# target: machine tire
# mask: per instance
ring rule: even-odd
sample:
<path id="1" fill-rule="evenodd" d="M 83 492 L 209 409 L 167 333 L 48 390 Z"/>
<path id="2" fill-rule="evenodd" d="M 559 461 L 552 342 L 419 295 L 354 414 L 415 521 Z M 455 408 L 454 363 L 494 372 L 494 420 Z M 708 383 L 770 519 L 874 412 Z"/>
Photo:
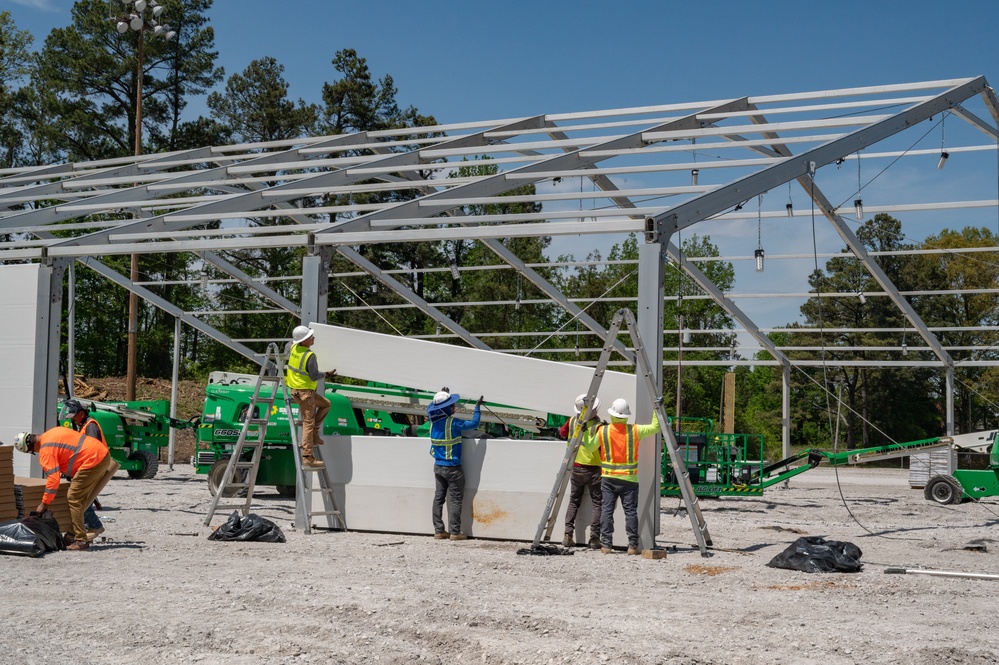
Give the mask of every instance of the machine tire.
<path id="1" fill-rule="evenodd" d="M 230 456 L 225 456 L 215 462 L 210 469 L 208 475 L 208 487 L 211 495 L 215 497 L 224 476 L 226 468 L 229 462 Z M 231 498 L 237 496 L 245 496 L 246 489 L 241 489 L 237 490 L 230 490 L 224 493 L 224 498 Z M 245 478 L 246 470 L 242 471 L 237 471 L 237 473 L 242 473 Z"/>
<path id="2" fill-rule="evenodd" d="M 158 471 L 159 460 L 156 455 L 150 452 L 141 450 L 131 452 L 127 458 L 130 461 L 141 461 L 143 466 L 139 469 L 131 470 L 126 471 L 131 479 L 150 479 L 154 477 Z"/>
<path id="3" fill-rule="evenodd" d="M 940 475 L 932 477 L 924 488 L 924 497 L 928 500 L 935 502 L 942 505 L 959 504 L 961 500 L 963 490 L 959 482 L 951 476 L 947 475 Z"/>
<path id="4" fill-rule="evenodd" d="M 292 498 L 296 497 L 296 485 L 277 485 L 276 489 L 279 495 Z"/>

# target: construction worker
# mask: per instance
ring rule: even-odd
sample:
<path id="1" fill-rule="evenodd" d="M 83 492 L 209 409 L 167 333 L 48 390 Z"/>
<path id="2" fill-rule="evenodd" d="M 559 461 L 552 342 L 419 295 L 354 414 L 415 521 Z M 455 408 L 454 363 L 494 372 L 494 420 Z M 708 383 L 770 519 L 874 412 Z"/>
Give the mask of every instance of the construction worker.
<path id="1" fill-rule="evenodd" d="M 74 431 L 82 432 L 107 444 L 100 426 L 96 420 L 89 417 L 90 411 L 78 399 L 68 399 L 63 406 L 63 413 L 69 416 Z M 88 540 L 92 541 L 106 530 L 105 529 L 95 510 L 101 507 L 99 500 L 95 498 L 94 502 L 84 511 L 84 524 L 87 530 Z"/>
<path id="2" fill-rule="evenodd" d="M 581 442 L 576 454 L 570 479 L 570 491 L 565 520 L 565 533 L 562 544 L 566 548 L 575 546 L 574 536 L 576 516 L 584 493 L 588 488 L 592 506 L 590 530 L 588 545 L 591 549 L 600 549 L 601 498 L 601 468 L 599 450 L 584 448 L 581 435 Z M 587 395 L 584 393 L 576 398 L 574 405 L 575 414 L 560 428 L 560 435 L 570 443 Z M 592 408 L 588 410 L 583 432 L 584 434 L 599 424 L 598 411 L 600 407 L 599 398 L 594 397 Z"/>
<path id="3" fill-rule="evenodd" d="M 316 354 L 310 348 L 315 342 L 314 331 L 306 326 L 297 326 L 293 331 L 291 348 L 285 374 L 285 381 L 291 392 L 292 401 L 298 405 L 303 429 L 300 445 L 302 464 L 307 467 L 321 468 L 324 464 L 313 456 L 314 447 L 322 444 L 319 431 L 325 418 L 331 407 L 330 401 L 324 396 L 325 379 L 319 387 L 319 380 L 324 375 L 319 371 Z"/>
<path id="4" fill-rule="evenodd" d="M 47 479 L 43 498 L 36 510 L 38 514 L 43 514 L 56 497 L 62 473 L 70 476 L 71 480 L 67 495 L 67 501 L 70 513 L 73 541 L 66 549 L 80 551 L 90 548 L 83 517 L 84 511 L 98 489 L 110 465 L 111 459 L 108 447 L 101 441 L 67 427 L 57 426 L 41 434 L 22 432 L 15 436 L 14 445 L 17 450 L 24 453 L 38 454 L 43 473 Z"/>
<path id="5" fill-rule="evenodd" d="M 462 446 L 462 431 L 477 428 L 480 421 L 480 408 L 484 401 L 482 396 L 477 400 L 471 420 L 465 420 L 453 417 L 454 405 L 460 400 L 460 395 L 450 393 L 449 388 L 445 387 L 434 396 L 426 411 L 431 421 L 431 442 L 430 453 L 434 459 L 435 493 L 432 508 L 432 518 L 435 531 L 434 539 L 466 540 L 468 536 L 461 531 L 461 518 L 464 489 L 464 474 L 461 466 Z M 448 522 L 450 534 L 446 529 L 441 515 L 446 497 L 448 501 Z"/>
<path id="6" fill-rule="evenodd" d="M 601 552 L 607 554 L 612 552 L 614 525 L 614 512 L 618 498 L 620 498 L 625 517 L 625 523 L 628 541 L 628 555 L 639 555 L 637 504 L 638 500 L 638 460 L 640 440 L 655 434 L 659 429 L 658 415 L 654 413 L 652 421 L 649 425 L 629 425 L 627 421 L 631 414 L 630 407 L 625 399 L 619 398 L 607 409 L 612 421 L 608 424 L 597 426 L 586 435 L 583 445 L 590 450 L 599 450 L 602 474 L 601 487 L 602 494 L 601 513 Z"/>

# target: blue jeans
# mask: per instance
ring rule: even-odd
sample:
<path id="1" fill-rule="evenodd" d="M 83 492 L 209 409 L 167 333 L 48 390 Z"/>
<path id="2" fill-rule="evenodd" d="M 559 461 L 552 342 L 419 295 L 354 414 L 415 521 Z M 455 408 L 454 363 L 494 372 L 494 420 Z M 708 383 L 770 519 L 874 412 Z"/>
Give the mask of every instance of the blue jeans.
<path id="1" fill-rule="evenodd" d="M 84 513 L 84 525 L 87 530 L 91 530 L 104 527 L 97 514 L 93 504 L 91 504 Z"/>
<path id="2" fill-rule="evenodd" d="M 612 548 L 614 527 L 614 512 L 619 496 L 625 516 L 625 523 L 629 547 L 637 548 L 639 543 L 637 508 L 639 487 L 638 483 L 609 477 L 603 477 L 601 483 L 602 500 L 601 505 L 601 547 Z"/>
<path id="3" fill-rule="evenodd" d="M 451 534 L 458 534 L 461 530 L 461 518 L 464 489 L 464 475 L 461 466 L 450 466 L 434 465 L 435 483 L 435 493 L 432 508 L 432 517 L 435 533 L 441 533 L 445 531 L 442 514 L 446 497 L 448 501 L 448 520 Z"/>

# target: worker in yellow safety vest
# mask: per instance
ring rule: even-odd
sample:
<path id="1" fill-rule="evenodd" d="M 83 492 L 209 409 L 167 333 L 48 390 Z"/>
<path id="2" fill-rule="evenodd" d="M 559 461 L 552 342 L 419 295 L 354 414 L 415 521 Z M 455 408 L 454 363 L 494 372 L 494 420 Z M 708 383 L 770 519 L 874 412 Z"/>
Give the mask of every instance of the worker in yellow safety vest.
<path id="1" fill-rule="evenodd" d="M 324 464 L 314 457 L 314 447 L 322 444 L 319 430 L 331 407 L 331 403 L 325 396 L 325 379 L 320 388 L 319 379 L 325 376 L 319 371 L 317 357 L 311 348 L 315 341 L 314 331 L 306 326 L 298 326 L 293 330 L 292 345 L 285 373 L 285 381 L 291 393 L 292 401 L 298 405 L 303 431 L 300 446 L 302 465 L 320 469 Z"/>
<path id="2" fill-rule="evenodd" d="M 627 421 L 631 414 L 630 407 L 625 399 L 616 399 L 608 410 L 611 420 L 609 424 L 596 427 L 584 437 L 583 445 L 589 450 L 599 450 L 601 462 L 601 530 L 600 534 L 601 550 L 605 555 L 612 552 L 614 524 L 614 511 L 619 497 L 624 511 L 628 545 L 627 554 L 640 555 L 639 549 L 637 508 L 639 487 L 638 478 L 639 441 L 655 434 L 659 429 L 658 415 L 654 414 L 652 422 L 646 425 L 629 425 Z"/>
<path id="3" fill-rule="evenodd" d="M 599 451 L 585 448 L 581 443 L 577 451 L 570 478 L 570 489 L 565 521 L 565 531 L 562 545 L 567 548 L 575 546 L 574 534 L 576 518 L 584 492 L 588 489 L 592 507 L 588 545 L 590 549 L 600 549 L 601 497 L 601 463 Z M 585 404 L 586 393 L 576 397 L 574 405 L 575 414 L 560 428 L 560 435 L 570 443 Z M 600 424 L 598 412 L 600 407 L 600 400 L 595 396 L 592 407 L 588 410 L 583 428 L 584 433 Z"/>

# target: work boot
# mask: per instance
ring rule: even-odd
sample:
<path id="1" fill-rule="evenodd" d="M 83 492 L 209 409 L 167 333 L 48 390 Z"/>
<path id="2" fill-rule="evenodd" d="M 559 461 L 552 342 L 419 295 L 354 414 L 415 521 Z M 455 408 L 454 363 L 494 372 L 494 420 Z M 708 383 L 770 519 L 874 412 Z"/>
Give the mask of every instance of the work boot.
<path id="1" fill-rule="evenodd" d="M 602 546 L 600 549 L 601 553 L 606 554 L 611 554 L 614 550 L 610 547 Z"/>
<path id="2" fill-rule="evenodd" d="M 84 551 L 90 548 L 90 543 L 86 541 L 76 540 L 68 546 L 67 545 L 67 550 L 74 551 Z"/>
<path id="3" fill-rule="evenodd" d="M 467 540 L 468 536 L 464 533 L 458 532 L 460 533 L 454 533 L 450 534 L 450 540 L 454 541 L 461 540 Z"/>
<path id="4" fill-rule="evenodd" d="M 447 532 L 435 532 L 434 536 L 433 536 L 435 540 L 444 540 L 449 538 L 450 534 Z"/>
<path id="5" fill-rule="evenodd" d="M 638 555 L 641 553 L 639 549 L 637 547 L 633 547 L 629 546 L 627 552 L 628 555 Z"/>
<path id="6" fill-rule="evenodd" d="M 104 527 L 99 527 L 88 531 L 87 536 L 88 541 L 92 541 L 105 531 Z"/>
<path id="7" fill-rule="evenodd" d="M 303 456 L 302 461 L 304 467 L 316 469 L 324 468 L 325 464 L 321 461 L 311 456 Z"/>
<path id="8" fill-rule="evenodd" d="M 562 544 L 563 547 L 568 548 L 574 547 L 576 543 L 571 535 L 567 534 L 563 539 Z"/>
<path id="9" fill-rule="evenodd" d="M 601 548 L 601 544 L 598 537 L 591 537 L 588 542 L 589 549 L 596 550 Z"/>

